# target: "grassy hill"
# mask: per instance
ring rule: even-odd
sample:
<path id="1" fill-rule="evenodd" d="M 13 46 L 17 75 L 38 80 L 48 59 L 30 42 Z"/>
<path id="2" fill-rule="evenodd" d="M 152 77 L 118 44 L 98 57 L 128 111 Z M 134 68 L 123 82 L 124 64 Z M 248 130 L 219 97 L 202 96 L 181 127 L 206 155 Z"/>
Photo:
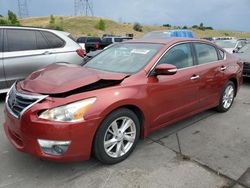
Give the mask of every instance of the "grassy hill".
<path id="1" fill-rule="evenodd" d="M 133 23 L 119 23 L 109 19 L 102 18 L 105 22 L 106 27 L 105 31 L 103 31 L 96 29 L 96 25 L 100 18 L 98 17 L 88 17 L 84 16 L 70 17 L 66 17 L 64 16 L 62 17 L 64 30 L 71 33 L 75 36 L 91 35 L 94 36 L 102 36 L 104 33 L 118 35 L 124 35 L 128 33 L 133 33 L 136 38 L 138 38 L 150 31 L 157 30 L 161 30 L 172 29 L 168 28 L 159 26 L 155 26 L 143 25 L 143 32 L 137 32 L 133 30 Z M 209 30 L 203 31 L 195 29 L 192 29 L 195 33 L 197 37 L 212 37 L 223 36 L 228 35 L 234 37 L 246 38 L 250 38 L 250 32 L 235 32 L 231 31 L 213 30 Z M 48 17 L 35 17 L 33 18 L 28 18 L 19 20 L 23 26 L 47 27 L 48 27 L 50 18 Z M 56 20 L 59 20 L 59 17 L 56 17 Z"/>

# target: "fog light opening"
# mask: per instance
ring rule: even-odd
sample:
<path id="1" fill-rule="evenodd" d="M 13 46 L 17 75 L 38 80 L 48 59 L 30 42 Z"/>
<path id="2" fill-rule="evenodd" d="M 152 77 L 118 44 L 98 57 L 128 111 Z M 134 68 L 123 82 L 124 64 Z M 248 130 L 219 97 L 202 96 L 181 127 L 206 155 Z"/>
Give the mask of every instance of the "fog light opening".
<path id="1" fill-rule="evenodd" d="M 58 141 L 44 140 L 38 139 L 38 144 L 39 144 L 42 151 L 46 154 L 56 156 L 60 156 L 64 155 L 66 151 L 67 151 L 69 146 L 71 142 L 69 141 Z"/>

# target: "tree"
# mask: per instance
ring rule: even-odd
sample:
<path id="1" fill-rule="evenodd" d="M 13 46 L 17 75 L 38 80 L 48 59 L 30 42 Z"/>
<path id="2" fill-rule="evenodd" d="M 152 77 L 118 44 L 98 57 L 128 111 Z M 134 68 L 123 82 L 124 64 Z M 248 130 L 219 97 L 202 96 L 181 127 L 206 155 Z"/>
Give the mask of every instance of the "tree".
<path id="1" fill-rule="evenodd" d="M 102 19 L 100 19 L 96 25 L 96 28 L 100 30 L 105 31 L 106 27 L 105 21 Z"/>
<path id="2" fill-rule="evenodd" d="M 171 25 L 169 24 L 163 24 L 163 27 L 171 27 Z"/>
<path id="3" fill-rule="evenodd" d="M 64 30 L 63 23 L 63 19 L 61 16 L 58 21 L 58 19 L 57 19 L 52 15 L 51 14 L 49 24 L 49 28 L 57 30 L 62 31 Z"/>
<path id="4" fill-rule="evenodd" d="M 213 27 L 205 27 L 206 30 L 213 30 Z"/>
<path id="5" fill-rule="evenodd" d="M 193 25 L 192 28 L 197 29 L 199 28 L 198 25 Z"/>
<path id="6" fill-rule="evenodd" d="M 8 19 L 11 25 L 20 25 L 20 22 L 19 22 L 15 13 L 9 10 L 8 11 Z"/>
<path id="7" fill-rule="evenodd" d="M 10 21 L 7 19 L 3 17 L 0 17 L 0 25 L 11 25 Z"/>
<path id="8" fill-rule="evenodd" d="M 50 28 L 53 28 L 55 24 L 55 17 L 52 15 L 50 15 L 50 21 L 49 22 Z"/>
<path id="9" fill-rule="evenodd" d="M 142 32 L 143 30 L 143 26 L 139 23 L 135 23 L 133 26 L 133 28 L 135 31 Z"/>
<path id="10" fill-rule="evenodd" d="M 188 27 L 187 26 L 183 26 L 182 29 L 188 29 Z"/>
<path id="11" fill-rule="evenodd" d="M 201 22 L 199 26 L 200 31 L 201 30 L 205 30 L 204 24 Z"/>

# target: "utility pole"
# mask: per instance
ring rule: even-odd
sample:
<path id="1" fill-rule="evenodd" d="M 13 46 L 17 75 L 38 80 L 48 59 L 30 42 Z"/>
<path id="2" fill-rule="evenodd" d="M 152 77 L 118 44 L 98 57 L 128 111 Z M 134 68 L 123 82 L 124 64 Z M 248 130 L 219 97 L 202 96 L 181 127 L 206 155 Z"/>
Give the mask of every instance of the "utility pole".
<path id="1" fill-rule="evenodd" d="M 29 16 L 28 7 L 27 0 L 18 0 L 18 13 L 20 18 L 30 17 Z"/>
<path id="2" fill-rule="evenodd" d="M 92 0 L 74 0 L 74 15 L 76 16 L 81 15 L 81 16 L 83 15 L 88 16 L 90 12 L 91 17 L 92 16 L 94 15 L 93 9 L 93 5 L 91 1 Z"/>

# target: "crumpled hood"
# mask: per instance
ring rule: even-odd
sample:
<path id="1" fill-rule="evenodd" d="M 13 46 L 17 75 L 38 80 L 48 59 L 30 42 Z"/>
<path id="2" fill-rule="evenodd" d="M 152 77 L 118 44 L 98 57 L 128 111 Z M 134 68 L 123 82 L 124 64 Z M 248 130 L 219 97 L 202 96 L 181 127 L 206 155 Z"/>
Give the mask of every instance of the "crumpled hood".
<path id="1" fill-rule="evenodd" d="M 114 81 L 121 81 L 127 76 L 126 74 L 112 73 L 108 73 L 90 69 L 77 65 L 62 63 L 54 64 L 49 65 L 44 68 L 34 72 L 30 75 L 23 81 L 19 82 L 19 86 L 20 86 L 22 90 L 34 93 L 47 94 L 58 94 L 63 93 L 82 87 L 95 83 L 101 80 Z"/>

